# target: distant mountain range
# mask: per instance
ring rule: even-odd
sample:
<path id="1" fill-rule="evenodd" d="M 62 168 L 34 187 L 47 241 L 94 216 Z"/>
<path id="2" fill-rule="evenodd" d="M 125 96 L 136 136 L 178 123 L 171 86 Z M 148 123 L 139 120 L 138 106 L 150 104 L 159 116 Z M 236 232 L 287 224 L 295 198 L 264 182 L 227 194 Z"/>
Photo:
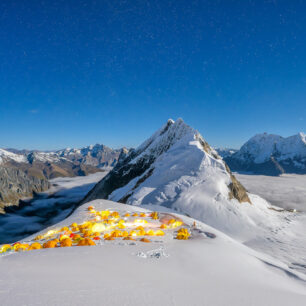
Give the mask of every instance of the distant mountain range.
<path id="1" fill-rule="evenodd" d="M 107 176 L 104 180 L 104 187 L 99 189 L 98 193 L 108 198 L 115 189 L 119 189 L 132 179 L 141 178 L 138 180 L 144 180 L 152 174 L 152 165 L 155 159 L 169 148 L 176 137 L 188 128 L 180 129 L 180 122 L 168 123 L 165 128 L 167 133 L 177 127 L 176 131 L 169 137 L 169 141 L 150 149 L 150 155 L 144 145 L 135 150 L 129 150 L 125 148 L 115 150 L 101 144 L 75 149 L 68 148 L 52 152 L 33 150 L 0 149 L 0 209 L 7 205 L 18 203 L 19 199 L 25 197 L 30 197 L 36 192 L 40 192 L 49 188 L 49 178 L 86 175 L 115 167 L 111 173 L 111 177 Z M 220 155 L 232 171 L 245 172 L 268 175 L 278 175 L 284 173 L 291 173 L 306 174 L 306 135 L 302 133 L 286 138 L 281 136 L 264 133 L 256 135 L 244 144 L 240 150 L 221 148 L 213 149 L 205 144 L 200 136 L 198 142 L 204 144 L 209 152 L 218 159 Z M 130 191 L 122 193 L 120 200 L 116 195 L 115 200 L 126 201 L 131 198 Z M 148 142 L 155 142 L 153 135 Z M 128 162 L 130 167 L 125 168 Z"/>
<path id="2" fill-rule="evenodd" d="M 238 151 L 237 149 L 227 148 L 214 148 L 215 150 L 223 159 L 232 155 Z"/>
<path id="3" fill-rule="evenodd" d="M 101 144 L 97 144 L 93 146 L 89 146 L 79 149 L 74 149 L 68 148 L 52 152 L 45 152 L 34 150 L 0 149 L 0 208 L 9 204 L 16 204 L 20 198 L 32 196 L 36 192 L 40 192 L 49 188 L 49 184 L 48 180 L 57 177 L 69 177 L 86 175 L 111 168 L 116 164 L 121 153 L 121 157 L 129 151 L 126 148 L 115 150 Z"/>
<path id="4" fill-rule="evenodd" d="M 236 152 L 229 154 L 220 153 L 231 169 L 231 170 L 241 172 L 251 172 L 255 174 L 272 175 L 278 175 L 284 173 L 289 173 L 306 174 L 306 136 L 303 132 L 286 138 L 278 135 L 263 133 L 265 134 L 257 134 L 249 140 Z"/>
<path id="5" fill-rule="evenodd" d="M 0 149 L 0 165 L 1 163 L 1 156 L 8 160 L 8 159 L 12 159 L 19 162 L 31 162 L 36 161 L 56 163 L 60 162 L 71 161 L 78 164 L 82 164 L 96 167 L 100 168 L 104 168 L 113 167 L 116 163 L 120 153 L 122 149 L 112 149 L 102 144 L 95 144 L 97 145 L 92 145 L 78 149 L 72 148 L 68 148 L 60 150 L 54 151 L 23 150 L 11 149 Z"/>

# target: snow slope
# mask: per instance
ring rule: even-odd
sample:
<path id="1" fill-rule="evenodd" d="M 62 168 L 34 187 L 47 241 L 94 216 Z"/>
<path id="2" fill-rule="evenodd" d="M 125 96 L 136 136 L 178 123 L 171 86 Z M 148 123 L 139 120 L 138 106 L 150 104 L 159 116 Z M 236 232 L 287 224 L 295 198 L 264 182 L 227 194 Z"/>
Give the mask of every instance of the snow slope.
<path id="1" fill-rule="evenodd" d="M 125 242 L 118 238 L 114 241 L 103 241 L 99 246 L 47 249 L 18 253 L 0 258 L 0 278 L 1 286 L 0 293 L 1 305 L 128 305 L 236 305 L 306 305 L 306 277 L 288 268 L 283 264 L 265 255 L 256 252 L 203 223 L 197 222 L 196 229 L 192 230 L 192 238 L 186 241 L 174 240 L 171 234 L 153 239 L 153 243 Z M 55 227 L 67 226 L 73 222 L 81 223 L 87 216 L 87 205 L 94 205 L 97 210 L 112 209 L 120 212 L 148 211 L 139 207 L 124 205 L 104 200 L 97 200 L 80 207 L 68 218 Z M 190 229 L 195 220 L 181 215 L 174 215 L 182 219 Z M 168 209 L 160 207 L 163 211 Z"/>
<path id="2" fill-rule="evenodd" d="M 27 160 L 25 156 L 17 154 L 7 151 L 3 149 L 0 149 L 0 164 L 8 160 L 12 160 L 16 162 L 27 162 Z"/>

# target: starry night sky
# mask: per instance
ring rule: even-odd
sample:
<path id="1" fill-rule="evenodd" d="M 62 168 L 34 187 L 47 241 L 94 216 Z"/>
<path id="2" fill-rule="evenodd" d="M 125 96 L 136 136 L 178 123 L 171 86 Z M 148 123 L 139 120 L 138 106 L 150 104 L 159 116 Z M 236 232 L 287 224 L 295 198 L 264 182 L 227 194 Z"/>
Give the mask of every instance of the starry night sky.
<path id="1" fill-rule="evenodd" d="M 200 131 L 212 146 L 237 147 L 256 133 L 267 132 L 288 136 L 305 130 L 306 120 L 306 1 L 291 0 L 283 1 L 240 0 L 206 1 L 183 0 L 169 1 L 165 0 L 155 1 L 135 0 L 127 1 L 89 1 L 69 0 L 61 1 L 1 0 L 0 8 L 0 147 L 55 149 L 69 146 L 78 147 L 99 142 L 113 147 L 136 146 L 149 136 L 168 119 L 181 117 L 189 124 Z"/>

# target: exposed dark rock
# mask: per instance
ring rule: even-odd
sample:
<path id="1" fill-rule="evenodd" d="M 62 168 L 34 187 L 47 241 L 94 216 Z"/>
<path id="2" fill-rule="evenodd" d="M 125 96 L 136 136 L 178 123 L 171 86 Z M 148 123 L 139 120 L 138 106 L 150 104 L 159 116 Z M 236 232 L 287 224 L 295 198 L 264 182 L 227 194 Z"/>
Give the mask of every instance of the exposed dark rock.
<path id="1" fill-rule="evenodd" d="M 203 148 L 203 149 L 206 153 L 211 154 L 214 158 L 219 159 L 220 159 L 220 157 L 211 147 L 199 134 L 198 137 L 197 137 L 200 143 Z"/>
<path id="2" fill-rule="evenodd" d="M 8 205 L 15 205 L 19 203 L 19 199 L 26 197 L 32 197 L 34 193 L 42 192 L 50 187 L 48 180 L 40 176 L 36 176 L 32 174 L 28 174 L 20 169 L 14 167 L 10 167 L 0 166 L 0 204 L 1 212 L 3 212 L 3 208 Z"/>
<path id="3" fill-rule="evenodd" d="M 236 178 L 234 175 L 231 175 L 231 179 L 232 181 L 228 186 L 230 190 L 229 193 L 229 199 L 236 198 L 240 203 L 247 202 L 251 204 L 252 204 L 247 194 L 246 190 L 243 186 Z"/>
<path id="4" fill-rule="evenodd" d="M 252 204 L 248 196 L 247 191 L 244 187 L 236 178 L 232 173 L 229 168 L 227 164 L 225 162 L 225 166 L 227 171 L 230 175 L 231 179 L 231 183 L 228 185 L 229 189 L 229 198 L 232 199 L 234 198 L 238 200 L 240 203 L 245 202 Z"/>

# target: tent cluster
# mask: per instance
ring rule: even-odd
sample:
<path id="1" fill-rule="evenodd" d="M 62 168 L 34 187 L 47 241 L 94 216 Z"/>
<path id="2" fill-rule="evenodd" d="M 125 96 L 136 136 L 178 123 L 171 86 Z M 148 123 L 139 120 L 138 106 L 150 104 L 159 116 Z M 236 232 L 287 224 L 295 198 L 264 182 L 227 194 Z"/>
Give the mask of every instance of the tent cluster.
<path id="1" fill-rule="evenodd" d="M 166 231 L 170 232 L 181 226 L 181 228 L 177 231 L 175 239 L 184 240 L 189 238 L 190 234 L 187 228 L 182 228 L 183 222 L 173 218 L 161 218 L 158 212 L 149 213 L 137 212 L 132 213 L 126 212 L 122 214 L 116 211 L 96 211 L 92 205 L 87 208 L 89 214 L 89 218 L 84 223 L 80 224 L 74 222 L 68 227 L 63 227 L 60 229 L 49 230 L 45 234 L 37 236 L 31 244 L 18 242 L 11 245 L 7 244 L 0 247 L 0 253 L 4 253 L 10 251 L 27 251 L 45 248 L 67 247 L 76 246 L 94 246 L 100 240 L 114 240 L 118 239 L 143 242 L 147 243 L 151 243 L 150 237 L 160 236 L 164 236 Z"/>

